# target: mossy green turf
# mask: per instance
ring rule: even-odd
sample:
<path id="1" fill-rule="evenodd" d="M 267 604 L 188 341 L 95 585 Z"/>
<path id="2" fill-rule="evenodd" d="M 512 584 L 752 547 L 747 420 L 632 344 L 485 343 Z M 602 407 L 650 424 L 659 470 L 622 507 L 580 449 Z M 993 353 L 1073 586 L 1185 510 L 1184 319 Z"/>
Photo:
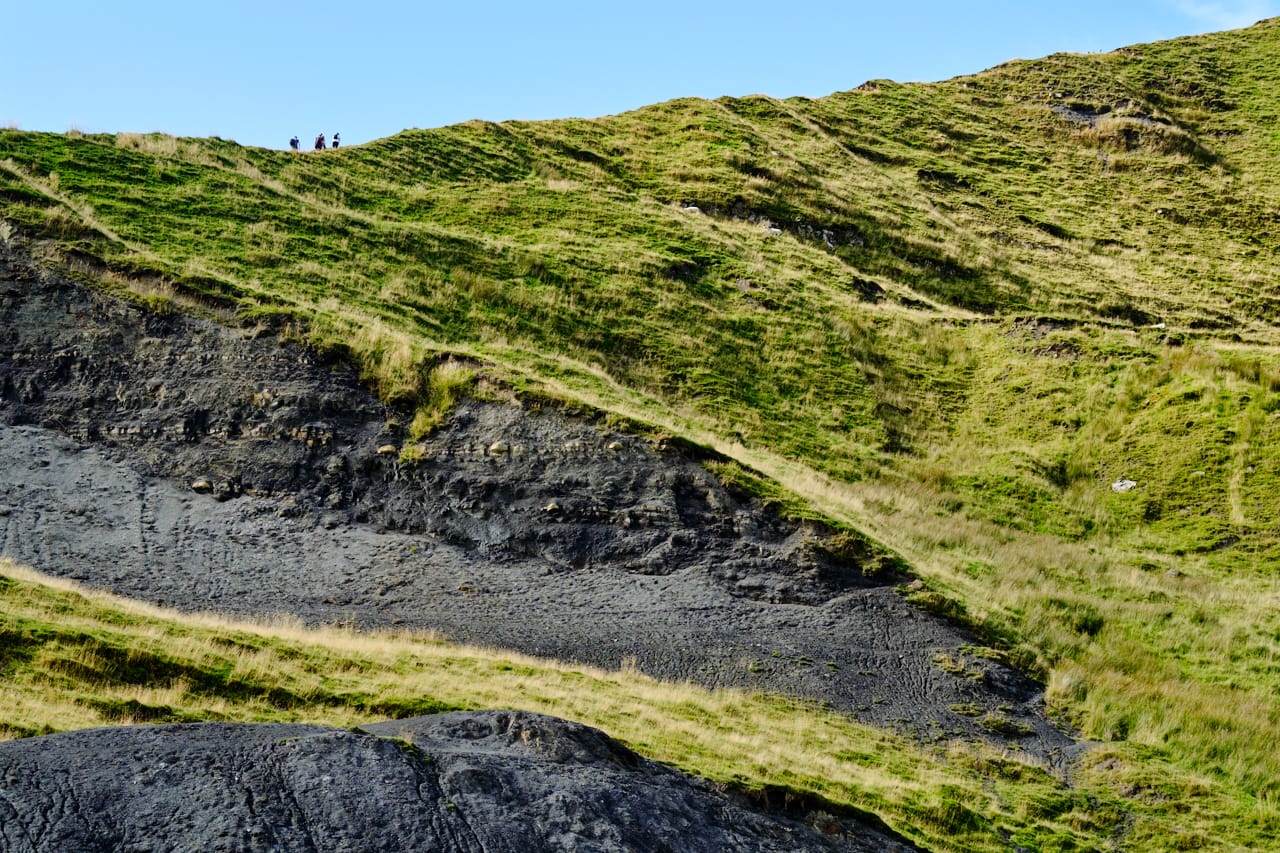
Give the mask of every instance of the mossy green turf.
<path id="1" fill-rule="evenodd" d="M 122 286 L 170 288 L 245 321 L 298 327 L 315 344 L 351 353 L 387 400 L 432 408 L 431 372 L 447 354 L 464 355 L 511 384 L 593 405 L 717 447 L 896 549 L 935 589 L 1049 680 L 1051 702 L 1087 736 L 1122 744 L 1136 774 L 1167 763 L 1237 805 L 1186 831 L 1227 838 L 1242 825 L 1275 835 L 1277 782 L 1280 512 L 1280 331 L 1276 225 L 1280 200 L 1280 19 L 1248 29 L 1090 55 L 1060 55 L 927 86 L 879 81 L 822 99 L 685 99 L 599 120 L 484 123 L 405 133 L 367 145 L 307 154 L 248 149 L 220 140 L 0 132 L 0 212 L 16 232 L 43 239 L 59 263 Z M 1138 484 L 1128 493 L 1109 489 L 1121 477 Z"/>

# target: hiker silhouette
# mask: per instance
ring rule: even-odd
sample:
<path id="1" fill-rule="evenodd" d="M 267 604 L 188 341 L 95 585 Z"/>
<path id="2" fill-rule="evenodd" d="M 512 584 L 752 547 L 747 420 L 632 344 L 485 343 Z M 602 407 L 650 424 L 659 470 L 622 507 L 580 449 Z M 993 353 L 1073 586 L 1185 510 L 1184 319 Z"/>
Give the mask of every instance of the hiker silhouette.
<path id="1" fill-rule="evenodd" d="M 326 146 L 325 141 L 325 137 L 323 133 L 317 135 L 314 146 L 315 150 L 323 150 Z"/>
<path id="2" fill-rule="evenodd" d="M 340 134 L 336 132 L 333 135 L 332 140 L 331 147 L 335 149 L 339 147 L 340 143 Z"/>
<path id="3" fill-rule="evenodd" d="M 295 151 L 299 150 L 299 146 L 300 142 L 298 137 L 295 134 L 289 141 L 290 148 Z"/>

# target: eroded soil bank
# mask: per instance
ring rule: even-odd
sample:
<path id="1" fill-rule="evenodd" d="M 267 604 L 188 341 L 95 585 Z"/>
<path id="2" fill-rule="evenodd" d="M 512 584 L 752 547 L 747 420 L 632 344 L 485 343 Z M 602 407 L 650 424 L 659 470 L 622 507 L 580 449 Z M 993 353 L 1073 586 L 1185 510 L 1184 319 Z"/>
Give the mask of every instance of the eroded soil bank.
<path id="1" fill-rule="evenodd" d="M 435 629 L 453 639 L 611 668 L 632 664 L 655 677 L 780 692 L 821 700 L 870 722 L 911 728 L 925 737 L 968 735 L 994 739 L 1054 760 L 1073 746 L 1044 716 L 1038 687 L 1015 670 L 964 651 L 973 641 L 962 629 L 905 603 L 870 551 L 832 557 L 828 532 L 784 521 L 751 499 L 726 488 L 688 452 L 520 402 L 466 401 L 426 443 L 421 459 L 409 465 L 388 450 L 406 440 L 391 413 L 361 385 L 353 370 L 269 337 L 173 313 L 155 313 L 32 265 L 13 248 L 0 245 L 0 553 L 48 573 L 171 607 L 258 616 L 284 611 L 310 622 Z"/>

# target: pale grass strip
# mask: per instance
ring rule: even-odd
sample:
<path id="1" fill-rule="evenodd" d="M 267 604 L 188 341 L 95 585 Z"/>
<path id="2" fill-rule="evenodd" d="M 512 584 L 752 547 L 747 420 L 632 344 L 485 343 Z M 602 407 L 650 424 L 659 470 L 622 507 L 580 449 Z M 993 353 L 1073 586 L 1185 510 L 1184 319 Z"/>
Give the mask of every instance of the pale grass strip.
<path id="1" fill-rule="evenodd" d="M 688 683 L 665 683 L 626 669 L 615 671 L 548 661 L 502 651 L 450 645 L 424 632 L 366 633 L 344 628 L 306 628 L 286 616 L 262 623 L 214 614 L 185 614 L 91 590 L 0 559 L 0 573 L 22 582 L 84 597 L 91 609 L 102 608 L 155 622 L 147 626 L 104 626 L 161 646 L 169 657 L 198 661 L 208 654 L 227 655 L 221 648 L 211 651 L 207 637 L 181 635 L 184 630 L 242 633 L 278 639 L 306 650 L 314 667 L 317 657 L 331 656 L 329 671 L 321 674 L 333 684 L 372 687 L 388 698 L 426 694 L 449 705 L 478 708 L 519 708 L 576 719 L 602 728 L 644 754 L 714 778 L 797 784 L 843 801 L 878 808 L 905 808 L 935 802 L 939 783 L 967 788 L 977 804 L 988 798 L 970 779 L 902 738 L 802 702 L 752 695 L 736 690 L 710 691 Z M 0 719 L 51 717 L 53 728 L 78 728 L 105 722 L 76 704 L 74 697 L 46 690 L 36 708 L 19 695 L 15 709 L 12 690 L 0 691 Z M 281 678 L 282 669 L 300 665 L 268 649 L 246 653 L 236 673 Z M 111 691 L 110 697 L 168 704 L 182 700 L 189 686 L 181 682 Z M 373 721 L 350 708 L 310 707 L 301 711 L 298 721 L 345 726 Z M 105 627 L 90 615 L 68 613 L 54 603 L 44 617 L 85 632 Z M 215 710 L 231 715 L 235 709 L 220 701 Z"/>

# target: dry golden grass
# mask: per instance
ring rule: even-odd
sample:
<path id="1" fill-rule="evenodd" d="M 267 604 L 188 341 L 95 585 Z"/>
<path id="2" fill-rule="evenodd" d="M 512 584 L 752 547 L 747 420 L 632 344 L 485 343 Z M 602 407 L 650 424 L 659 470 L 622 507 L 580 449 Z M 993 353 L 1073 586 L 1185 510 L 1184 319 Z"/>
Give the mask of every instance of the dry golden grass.
<path id="1" fill-rule="evenodd" d="M 1140 780 L 1163 789 L 1195 791 L 1197 825 L 1213 825 L 1208 810 L 1226 808 L 1219 781 L 1169 769 L 1156 770 L 1134 750 L 1156 747 L 1178 726 L 1217 720 L 1223 725 L 1246 726 L 1264 707 L 1198 707 L 1182 718 L 1161 707 L 1187 707 L 1173 695 L 1141 693 L 1146 701 L 1128 742 L 1107 746 L 1107 760 L 1089 758 L 1072 791 L 1025 757 L 973 743 L 951 742 L 935 750 L 798 700 L 659 682 L 626 668 L 611 672 L 441 642 L 429 635 L 400 632 L 371 634 L 336 628 L 305 628 L 290 618 L 259 624 L 207 614 L 182 614 L 93 592 L 1 560 L 2 629 L 25 639 L 36 629 L 44 635 L 27 664 L 9 670 L 6 690 L 0 692 L 0 716 L 12 730 L 52 731 L 162 719 L 305 722 L 347 727 L 387 718 L 386 707 L 515 708 L 561 716 L 601 728 L 645 755 L 720 781 L 750 786 L 779 785 L 874 811 L 900 831 L 935 850 L 1005 850 L 1008 837 L 1090 843 L 1115 831 L 1124 795 Z M 1165 831 L 1186 812 L 1160 799 L 1125 803 L 1152 832 Z M 1084 680 L 1097 682 L 1093 672 L 1056 671 L 1051 687 L 1055 694 L 1078 693 Z M 1246 810 L 1254 821 L 1273 820 L 1276 812 L 1273 795 L 1264 794 Z M 131 670 L 122 681 L 122 665 L 183 673 L 151 679 Z M 1268 772 L 1266 767 L 1231 767 L 1229 773 Z M 210 677 L 236 689 L 209 692 Z M 1075 808 L 1087 794 L 1096 804 L 1093 810 Z M 1124 685 L 1098 695 L 1124 692 Z"/>
<path id="2" fill-rule="evenodd" d="M 557 715 L 599 726 L 645 754 L 720 779 L 750 784 L 784 784 L 814 791 L 839 802 L 894 808 L 926 807 L 937 800 L 939 779 L 967 787 L 973 784 L 905 740 L 800 702 L 656 681 L 629 669 L 613 672 L 540 660 L 505 652 L 449 645 L 424 634 L 359 632 L 334 628 L 306 629 L 289 618 L 262 624 L 207 614 L 182 614 L 96 592 L 0 560 L 0 575 L 21 584 L 21 591 L 5 586 L 5 623 L 10 629 L 37 624 L 55 625 L 62 639 L 42 645 L 29 665 L 35 675 L 16 673 L 0 696 L 0 717 L 13 727 L 58 730 L 151 720 L 116 711 L 105 717 L 99 708 L 164 707 L 193 719 L 292 720 L 347 727 L 383 717 L 360 709 L 426 697 L 447 707 L 518 708 Z M 297 697 L 297 705 L 282 708 L 260 695 L 237 701 L 194 689 L 191 676 L 144 684 L 111 683 L 112 662 L 103 658 L 98 648 L 124 648 L 137 660 L 161 659 L 199 673 L 218 671 L 228 683 L 261 685 Z M 83 682 L 100 673 L 99 684 Z M 986 799 L 976 786 L 970 794 Z"/>

